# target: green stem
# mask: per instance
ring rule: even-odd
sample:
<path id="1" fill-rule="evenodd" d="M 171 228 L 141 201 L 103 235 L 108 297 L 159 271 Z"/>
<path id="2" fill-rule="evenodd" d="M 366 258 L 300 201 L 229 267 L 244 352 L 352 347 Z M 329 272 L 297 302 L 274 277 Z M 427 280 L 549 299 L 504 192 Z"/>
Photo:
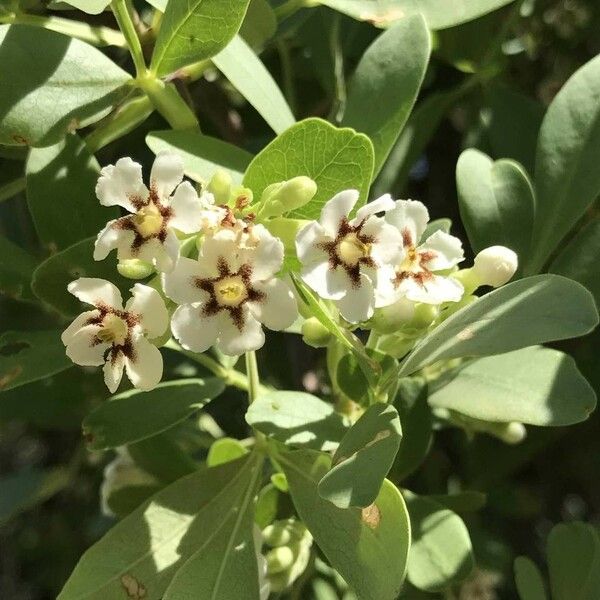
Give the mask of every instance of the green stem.
<path id="1" fill-rule="evenodd" d="M 132 18 L 132 8 L 130 0 L 112 0 L 111 5 L 114 14 L 118 24 L 125 38 L 134 63 L 137 75 L 142 77 L 146 72 L 146 67 L 142 49 L 141 43 Z"/>
<path id="2" fill-rule="evenodd" d="M 248 388 L 248 393 L 249 405 L 259 396 L 261 386 L 260 383 L 256 355 L 254 351 L 250 351 L 245 353 Z"/>
<path id="3" fill-rule="evenodd" d="M 15 24 L 22 24 L 40 27 L 76 38 L 95 46 L 116 46 L 125 48 L 127 46 L 125 38 L 121 32 L 107 27 L 95 27 L 82 22 L 53 16 L 32 15 L 20 13 L 0 16 L 0 23 Z"/>
<path id="4" fill-rule="evenodd" d="M 19 193 L 25 190 L 26 184 L 25 178 L 22 177 L 6 183 L 0 186 L 0 203 L 13 197 Z"/>

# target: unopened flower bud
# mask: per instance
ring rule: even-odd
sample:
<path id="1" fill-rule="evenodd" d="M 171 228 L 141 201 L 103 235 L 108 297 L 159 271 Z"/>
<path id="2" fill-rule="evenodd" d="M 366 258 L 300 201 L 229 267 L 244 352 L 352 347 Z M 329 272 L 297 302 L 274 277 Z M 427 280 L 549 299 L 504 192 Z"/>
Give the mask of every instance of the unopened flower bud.
<path id="1" fill-rule="evenodd" d="M 420 303 L 416 305 L 414 315 L 410 325 L 418 329 L 423 329 L 429 327 L 434 320 L 439 316 L 440 311 L 438 306 L 429 304 Z"/>
<path id="2" fill-rule="evenodd" d="M 215 200 L 215 204 L 220 205 L 228 203 L 231 195 L 232 179 L 230 174 L 226 171 L 222 169 L 218 169 L 213 175 L 207 187 L 208 191 L 213 194 Z"/>
<path id="3" fill-rule="evenodd" d="M 155 268 L 151 263 L 137 259 L 123 259 L 118 262 L 117 267 L 118 272 L 125 278 L 136 280 L 143 279 L 151 275 L 155 272 Z"/>
<path id="4" fill-rule="evenodd" d="M 331 338 L 331 334 L 327 328 L 317 319 L 315 317 L 311 317 L 303 322 L 301 329 L 303 340 L 309 346 L 316 348 L 322 348 L 327 346 Z"/>
<path id="5" fill-rule="evenodd" d="M 518 258 L 515 252 L 503 246 L 493 246 L 485 249 L 478 253 L 474 262 L 473 271 L 479 280 L 481 285 L 489 285 L 493 287 L 500 287 L 509 281 L 518 269 Z"/>
<path id="6" fill-rule="evenodd" d="M 527 434 L 525 426 L 521 423 L 517 422 L 512 422 L 506 424 L 502 432 L 497 436 L 501 439 L 506 443 L 511 444 L 518 444 L 522 442 L 525 438 Z"/>
<path id="7" fill-rule="evenodd" d="M 305 176 L 298 176 L 287 181 L 273 184 L 267 187 L 264 191 L 261 200 L 261 207 L 259 214 L 261 218 L 281 216 L 286 213 L 299 208 L 308 203 L 315 195 L 317 191 L 317 184 L 311 179 Z"/>
<path id="8" fill-rule="evenodd" d="M 271 550 L 266 554 L 267 566 L 267 573 L 271 575 L 283 572 L 290 568 L 293 564 L 295 559 L 294 553 L 289 546 L 280 546 L 282 547 L 277 547 Z"/>
<path id="9" fill-rule="evenodd" d="M 413 318 L 415 314 L 415 303 L 402 297 L 400 300 L 388 306 L 382 308 L 376 309 L 374 315 L 371 320 L 372 325 L 375 330 L 381 333 L 394 333 L 403 326 L 409 323 Z"/>

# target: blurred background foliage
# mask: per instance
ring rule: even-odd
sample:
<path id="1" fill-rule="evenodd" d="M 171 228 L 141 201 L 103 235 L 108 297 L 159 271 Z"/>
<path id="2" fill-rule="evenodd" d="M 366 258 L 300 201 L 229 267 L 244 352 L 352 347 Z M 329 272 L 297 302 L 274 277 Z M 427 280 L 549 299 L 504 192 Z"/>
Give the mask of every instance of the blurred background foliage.
<path id="1" fill-rule="evenodd" d="M 373 195 L 390 190 L 396 197 L 421 199 L 429 208 L 433 218 L 450 217 L 455 234 L 467 239 L 459 219 L 455 177 L 456 160 L 463 149 L 475 146 L 494 158 L 513 157 L 531 170 L 537 133 L 545 108 L 571 74 L 600 51 L 600 5 L 597 0 L 524 0 L 464 25 L 434 33 L 434 52 L 417 107 L 374 186 Z M 98 511 L 102 468 L 113 456 L 84 451 L 80 429 L 81 419 L 106 396 L 99 376 L 72 369 L 51 378 L 0 395 L 0 597 L 13 600 L 40 600 L 54 598 L 84 550 L 108 529 L 113 522 Z M 518 446 L 507 446 L 495 438 L 480 435 L 470 440 L 460 429 L 439 430 L 425 464 L 404 483 L 416 493 L 444 493 L 464 487 L 488 493 L 487 505 L 479 512 L 464 514 L 479 563 L 472 579 L 463 585 L 459 600 L 516 598 L 511 565 L 517 555 L 526 555 L 543 565 L 545 540 L 553 524 L 563 520 L 600 521 L 600 414 L 596 413 L 587 422 L 567 428 L 528 428 L 528 438 Z M 263 19 L 266 39 L 261 57 L 281 87 L 297 119 L 313 115 L 334 119 L 343 112 L 347 81 L 362 54 L 380 30 L 322 7 L 302 10 L 277 23 Z M 215 69 L 191 85 L 177 83 L 198 114 L 203 131 L 256 153 L 274 136 L 266 124 Z M 294 336 L 274 334 L 259 356 L 263 378 L 284 388 L 318 392 L 327 386 L 323 353 L 306 347 Z M 0 189 L 10 182 L 11 194 L 0 195 L 0 233 L 41 260 L 45 255 L 39 244 L 25 202 L 22 180 L 24 154 L 0 150 Z M 143 140 L 148 131 L 169 127 L 155 112 L 136 131 L 96 153 L 100 164 L 108 164 L 125 155 L 148 165 L 153 156 Z M 0 298 L 1 331 L 60 327 L 55 315 L 5 296 Z M 244 437 L 244 397 L 230 389 L 207 409 L 226 435 Z M 584 374 L 599 391 L 598 333 L 560 346 L 573 355 Z M 184 425 L 173 433 L 200 457 L 205 454 L 212 437 L 198 434 L 198 429 Z M 197 365 L 176 363 L 176 356 L 165 350 L 166 378 L 199 372 Z M 301 579 L 290 598 L 329 598 Z M 130 70 L 128 53 L 110 47 L 106 52 L 120 65 Z M 86 21 L 115 27 L 110 12 Z M 135 2 L 142 18 L 151 19 L 150 4 Z M 30 10 L 43 12 L 45 3 L 29 1 Z M 61 14 L 78 19 L 87 18 L 83 13 L 67 10 Z M 584 219 L 597 217 L 597 206 Z M 67 8 L 54 1 L 51 8 Z M 201 425 L 214 430 L 214 422 Z"/>

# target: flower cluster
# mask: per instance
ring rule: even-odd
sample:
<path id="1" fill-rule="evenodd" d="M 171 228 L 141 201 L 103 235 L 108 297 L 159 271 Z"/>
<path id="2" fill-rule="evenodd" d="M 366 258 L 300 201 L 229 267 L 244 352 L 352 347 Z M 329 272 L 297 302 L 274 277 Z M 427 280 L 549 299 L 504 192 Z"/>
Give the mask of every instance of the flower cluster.
<path id="1" fill-rule="evenodd" d="M 315 182 L 304 176 L 267 186 L 258 202 L 251 205 L 251 191 L 235 195 L 219 174 L 201 194 L 184 177 L 184 161 L 176 154 L 160 153 L 152 166 L 148 187 L 144 184 L 141 166 L 126 157 L 102 169 L 96 190 L 101 205 L 121 207 L 131 213 L 109 222 L 98 235 L 93 258 L 100 261 L 116 248 L 120 272 L 135 278 L 154 275 L 146 284 L 134 284 L 131 298 L 123 308 L 121 293 L 111 282 L 86 277 L 70 283 L 69 292 L 94 308 L 78 316 L 62 335 L 70 359 L 83 366 L 104 366 L 105 382 L 112 393 L 118 388 L 124 369 L 134 386 L 145 391 L 155 386 L 162 377 L 162 357 L 157 347 L 173 335 L 186 350 L 201 353 L 214 346 L 225 354 L 235 356 L 261 348 L 265 339 L 263 328 L 285 330 L 298 320 L 298 304 L 284 270 L 286 248 L 281 240 L 269 231 L 271 220 L 311 201 L 317 190 Z M 383 314 L 403 314 L 408 321 L 419 306 L 441 307 L 459 303 L 481 285 L 500 286 L 511 278 L 517 267 L 516 254 L 504 247 L 491 247 L 479 253 L 472 268 L 458 271 L 457 265 L 465 259 L 461 241 L 443 230 L 432 228 L 426 207 L 418 201 L 394 200 L 387 194 L 354 211 L 360 195 L 356 190 L 344 190 L 324 204 L 319 220 L 306 222 L 295 237 L 295 254 L 300 263 L 300 279 L 336 311 L 348 326 L 374 327 Z M 293 243 L 286 250 L 293 255 Z"/>

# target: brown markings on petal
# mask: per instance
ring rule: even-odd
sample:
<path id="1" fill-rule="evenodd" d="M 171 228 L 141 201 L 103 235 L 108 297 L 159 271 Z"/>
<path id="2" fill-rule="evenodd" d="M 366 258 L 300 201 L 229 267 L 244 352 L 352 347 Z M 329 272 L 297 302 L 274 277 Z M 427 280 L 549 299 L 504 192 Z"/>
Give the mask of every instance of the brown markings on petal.
<path id="1" fill-rule="evenodd" d="M 94 325 L 101 326 L 105 318 L 109 315 L 113 315 L 122 319 L 127 324 L 127 333 L 123 344 L 112 344 L 106 351 L 104 355 L 105 362 L 109 360 L 114 365 L 120 353 L 131 360 L 135 362 L 136 358 L 132 340 L 133 328 L 141 322 L 141 318 L 138 314 L 114 308 L 102 302 L 98 302 L 95 306 L 99 314 L 89 318 L 83 325 Z M 92 341 L 92 347 L 104 343 L 97 335 Z"/>
<path id="2" fill-rule="evenodd" d="M 220 225 L 223 227 L 234 227 L 236 224 L 236 219 L 234 213 L 230 207 L 224 204 L 218 206 L 224 210 L 225 210 L 225 215 L 221 221 Z"/>
<path id="3" fill-rule="evenodd" d="M 401 233 L 402 237 L 403 245 L 406 248 L 411 248 L 414 246 L 414 242 L 412 239 L 412 235 L 411 231 L 407 228 L 404 228 Z"/>
<path id="4" fill-rule="evenodd" d="M 396 288 L 405 280 L 410 279 L 423 287 L 426 283 L 434 278 L 434 274 L 429 269 L 426 265 L 438 255 L 433 251 L 420 251 L 412 245 L 406 247 L 405 231 L 410 237 L 410 232 L 405 228 L 402 233 L 404 246 L 407 250 L 407 256 L 404 262 L 408 261 L 410 268 L 401 270 L 397 270 L 393 283 Z"/>

